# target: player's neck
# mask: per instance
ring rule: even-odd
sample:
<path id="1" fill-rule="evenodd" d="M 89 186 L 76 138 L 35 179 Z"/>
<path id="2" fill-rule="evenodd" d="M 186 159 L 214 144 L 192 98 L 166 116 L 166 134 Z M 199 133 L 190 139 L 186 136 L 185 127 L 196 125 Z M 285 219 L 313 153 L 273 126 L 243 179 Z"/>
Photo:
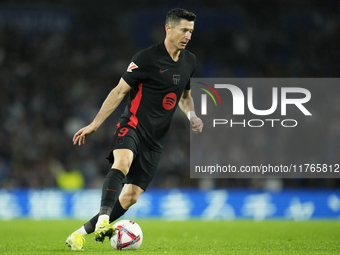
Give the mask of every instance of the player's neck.
<path id="1" fill-rule="evenodd" d="M 177 62 L 179 59 L 180 54 L 180 50 L 173 45 L 168 41 L 165 38 L 164 44 L 166 49 L 170 56 L 173 60 L 173 61 Z"/>

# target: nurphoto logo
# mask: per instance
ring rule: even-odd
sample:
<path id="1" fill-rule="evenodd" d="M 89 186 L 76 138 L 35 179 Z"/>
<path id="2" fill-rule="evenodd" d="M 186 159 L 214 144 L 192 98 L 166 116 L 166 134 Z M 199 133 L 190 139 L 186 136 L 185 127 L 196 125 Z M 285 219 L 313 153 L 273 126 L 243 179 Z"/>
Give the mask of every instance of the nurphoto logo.
<path id="1" fill-rule="evenodd" d="M 202 82 L 197 82 L 197 83 L 205 86 L 207 88 L 196 87 L 206 93 L 201 94 L 201 115 L 208 115 L 207 93 L 210 96 L 216 107 L 217 103 L 215 97 L 216 96 L 220 103 L 220 107 L 223 107 L 222 100 L 220 95 L 223 89 L 224 90 L 231 94 L 232 100 L 232 109 L 228 106 L 218 109 L 213 109 L 222 113 L 226 112 L 230 113 L 230 109 L 233 116 L 241 115 L 245 115 L 245 106 L 247 106 L 247 110 L 252 114 L 258 116 L 267 116 L 267 119 L 244 119 L 240 122 L 232 119 L 218 118 L 213 118 L 213 126 L 229 124 L 231 128 L 237 126 L 250 127 L 262 127 L 267 123 L 273 127 L 275 126 L 276 122 L 280 123 L 282 127 L 296 127 L 299 122 L 295 119 L 286 119 L 268 118 L 280 108 L 280 116 L 287 116 L 287 106 L 292 105 L 301 111 L 302 114 L 306 116 L 312 116 L 312 113 L 306 108 L 305 104 L 311 100 L 311 93 L 308 89 L 300 87 L 268 87 L 268 90 L 271 90 L 271 106 L 266 109 L 257 109 L 254 105 L 254 101 L 261 101 L 261 98 L 254 98 L 253 87 L 247 87 L 247 91 L 246 96 L 238 86 L 231 84 L 224 84 L 216 83 L 212 86 Z M 290 94 L 298 98 L 290 98 Z"/>

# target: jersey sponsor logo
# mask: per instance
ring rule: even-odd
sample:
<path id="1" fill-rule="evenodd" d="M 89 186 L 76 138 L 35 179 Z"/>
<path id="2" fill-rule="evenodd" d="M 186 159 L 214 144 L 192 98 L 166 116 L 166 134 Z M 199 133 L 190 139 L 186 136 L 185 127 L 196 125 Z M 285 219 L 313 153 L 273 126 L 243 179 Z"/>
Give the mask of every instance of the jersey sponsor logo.
<path id="1" fill-rule="evenodd" d="M 165 110 L 170 110 L 174 108 L 176 104 L 177 100 L 177 97 L 175 93 L 172 92 L 168 94 L 164 97 L 163 102 L 163 106 Z"/>
<path id="2" fill-rule="evenodd" d="M 159 73 L 162 74 L 170 69 L 161 69 L 160 68 Z"/>
<path id="3" fill-rule="evenodd" d="M 180 78 L 180 74 L 174 74 L 172 80 L 173 84 L 175 85 L 179 85 L 181 79 Z"/>
<path id="4" fill-rule="evenodd" d="M 132 72 L 132 70 L 138 68 L 138 66 L 133 62 L 131 62 L 128 67 L 127 70 L 127 72 Z"/>

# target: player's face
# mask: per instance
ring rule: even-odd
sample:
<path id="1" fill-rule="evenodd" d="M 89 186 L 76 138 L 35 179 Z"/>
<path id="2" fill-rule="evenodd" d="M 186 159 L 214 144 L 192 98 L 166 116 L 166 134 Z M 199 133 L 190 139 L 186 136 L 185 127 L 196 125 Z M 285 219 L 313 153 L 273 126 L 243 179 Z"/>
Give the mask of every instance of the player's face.
<path id="1" fill-rule="evenodd" d="M 183 19 L 182 19 L 178 25 L 169 29 L 169 37 L 170 41 L 173 45 L 175 47 L 180 50 L 185 49 L 186 46 L 191 39 L 192 33 L 194 29 L 194 21 L 190 21 Z"/>

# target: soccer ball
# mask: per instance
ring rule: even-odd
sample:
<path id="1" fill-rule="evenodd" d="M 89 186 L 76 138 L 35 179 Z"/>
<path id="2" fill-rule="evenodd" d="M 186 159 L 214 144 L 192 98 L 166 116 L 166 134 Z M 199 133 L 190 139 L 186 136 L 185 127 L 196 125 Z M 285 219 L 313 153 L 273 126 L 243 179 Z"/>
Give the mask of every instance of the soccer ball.
<path id="1" fill-rule="evenodd" d="M 110 243 L 114 250 L 135 250 L 139 248 L 142 243 L 143 239 L 143 235 L 142 231 L 140 227 L 136 222 L 129 220 L 122 220 L 117 222 L 112 226 L 114 226 L 116 230 L 114 235 L 110 238 Z"/>

